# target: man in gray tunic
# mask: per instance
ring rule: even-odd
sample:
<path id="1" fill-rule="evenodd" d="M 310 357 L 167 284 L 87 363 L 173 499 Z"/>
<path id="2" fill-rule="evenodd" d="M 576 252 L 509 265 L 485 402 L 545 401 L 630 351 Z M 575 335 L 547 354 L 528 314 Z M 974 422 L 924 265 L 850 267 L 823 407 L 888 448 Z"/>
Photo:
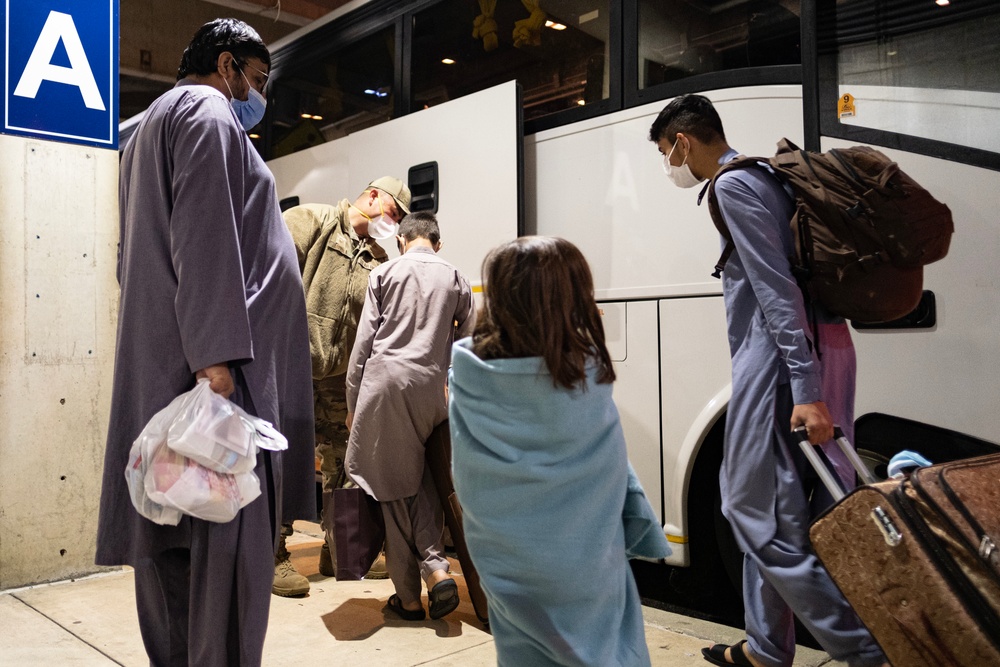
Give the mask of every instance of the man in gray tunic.
<path id="1" fill-rule="evenodd" d="M 732 234 L 735 248 L 724 268 L 723 288 L 732 361 L 732 396 L 726 419 L 724 457 L 720 475 L 723 509 L 744 555 L 743 579 L 747 640 L 730 647 L 719 644 L 702 651 L 706 660 L 717 665 L 791 666 L 795 649 L 793 612 L 832 657 L 858 667 L 883 664 L 885 657 L 813 553 L 807 540 L 810 520 L 832 503 L 832 498 L 817 480 L 790 431 L 804 425 L 813 445 L 822 446 L 844 481 L 853 486 L 854 472 L 832 440 L 834 422 L 852 435 L 855 376 L 854 350 L 846 323 L 810 302 L 818 337 L 810 329 L 806 302 L 791 272 L 792 238 L 789 224 L 794 202 L 773 174 L 761 169 L 731 170 L 718 178 L 714 187 L 718 205 Z M 674 185 L 688 188 L 714 176 L 722 165 L 738 155 L 727 143 L 719 116 L 707 97 L 689 94 L 671 101 L 654 121 L 649 136 L 664 156 L 664 168 Z M 817 355 L 815 340 L 823 346 Z"/>
<path id="2" fill-rule="evenodd" d="M 441 246 L 438 224 L 432 213 L 418 211 L 403 218 L 397 238 L 401 256 L 372 271 L 346 378 L 349 438 L 346 466 L 351 478 L 380 503 L 386 528 L 386 565 L 396 591 L 387 604 L 405 620 L 423 620 L 425 613 L 420 599 L 422 578 L 426 583 L 430 600 L 430 618 L 437 619 L 453 610 L 458 603 L 456 583 L 447 575 L 449 564 L 442 551 L 443 514 L 425 459 L 425 444 L 433 429 L 448 418 L 445 388 L 454 338 L 471 335 L 475 319 L 473 298 L 468 281 L 457 269 L 436 255 Z"/>
<path id="3" fill-rule="evenodd" d="M 118 277 L 121 289 L 112 402 L 99 519 L 96 562 L 102 565 L 130 564 L 134 569 L 139 622 L 145 647 L 152 665 L 260 665 L 267 624 L 277 527 L 281 518 L 314 518 L 312 411 L 309 352 L 304 301 L 294 246 L 280 214 L 273 178 L 244 133 L 263 116 L 263 91 L 270 63 L 269 53 L 254 29 L 235 19 L 220 19 L 202 26 L 183 55 L 175 88 L 155 100 L 123 152 L 120 175 L 120 235 Z M 222 525 L 185 516 L 176 527 L 157 525 L 135 513 L 123 475 L 131 445 L 150 418 L 175 397 L 193 387 L 198 377 L 209 377 L 213 389 L 255 415 L 272 422 L 289 440 L 286 453 L 260 452 L 255 470 L 263 492 L 231 521 Z"/>

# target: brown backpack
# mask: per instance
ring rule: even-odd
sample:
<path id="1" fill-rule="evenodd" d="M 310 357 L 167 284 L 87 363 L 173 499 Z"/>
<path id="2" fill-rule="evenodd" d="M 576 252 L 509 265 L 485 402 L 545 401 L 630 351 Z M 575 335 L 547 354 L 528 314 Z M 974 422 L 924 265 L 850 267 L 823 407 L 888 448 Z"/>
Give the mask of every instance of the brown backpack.
<path id="1" fill-rule="evenodd" d="M 818 153 L 801 150 L 785 138 L 778 143 L 778 153 L 771 158 L 741 156 L 725 164 L 707 186 L 709 210 L 715 225 L 727 242 L 713 275 L 718 278 L 735 246 L 717 203 L 713 186 L 720 175 L 734 169 L 770 167 L 778 179 L 792 189 L 796 207 L 790 222 L 795 244 L 792 271 L 807 297 L 820 303 L 830 312 L 861 323 L 888 322 L 905 316 L 918 306 L 922 292 L 923 266 L 946 256 L 954 228 L 949 207 L 938 201 L 882 153 L 864 145 Z"/>

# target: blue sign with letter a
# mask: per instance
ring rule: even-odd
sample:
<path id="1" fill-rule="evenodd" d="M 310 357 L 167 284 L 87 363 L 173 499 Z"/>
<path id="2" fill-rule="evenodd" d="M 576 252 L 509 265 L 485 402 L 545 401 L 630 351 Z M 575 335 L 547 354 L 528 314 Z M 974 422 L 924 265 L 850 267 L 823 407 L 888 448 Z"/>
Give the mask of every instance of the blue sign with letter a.
<path id="1" fill-rule="evenodd" d="M 0 0 L 4 5 L 4 29 L 3 70 L 5 74 L 3 102 L 3 132 L 117 149 L 118 138 L 118 0 Z"/>

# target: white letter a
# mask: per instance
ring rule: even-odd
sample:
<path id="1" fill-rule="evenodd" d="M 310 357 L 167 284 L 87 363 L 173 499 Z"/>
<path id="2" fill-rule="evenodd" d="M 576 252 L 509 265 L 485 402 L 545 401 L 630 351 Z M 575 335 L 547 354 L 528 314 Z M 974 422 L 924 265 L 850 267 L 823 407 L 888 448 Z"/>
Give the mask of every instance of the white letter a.
<path id="1" fill-rule="evenodd" d="M 87 108 L 105 111 L 105 107 L 80 38 L 72 18 L 69 14 L 51 11 L 26 65 L 21 78 L 13 94 L 21 97 L 35 98 L 42 82 L 46 80 L 78 87 Z M 50 63 L 61 39 L 64 44 L 71 66 L 67 68 Z"/>

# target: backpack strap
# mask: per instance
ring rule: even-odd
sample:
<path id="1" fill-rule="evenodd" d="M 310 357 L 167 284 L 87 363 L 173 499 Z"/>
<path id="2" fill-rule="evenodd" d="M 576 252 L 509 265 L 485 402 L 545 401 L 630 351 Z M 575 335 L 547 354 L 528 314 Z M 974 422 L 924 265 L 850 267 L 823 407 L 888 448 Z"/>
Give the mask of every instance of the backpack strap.
<path id="1" fill-rule="evenodd" d="M 726 245 L 721 255 L 714 268 L 712 276 L 717 279 L 721 279 L 721 274 L 730 256 L 734 250 L 735 246 L 732 240 L 728 240 Z"/>
<path id="2" fill-rule="evenodd" d="M 723 174 L 734 169 L 743 169 L 751 167 L 764 168 L 758 163 L 762 162 L 767 163 L 770 158 L 752 157 L 739 155 L 722 166 L 703 188 L 696 202 L 701 205 L 703 198 L 707 195 L 708 210 L 715 226 L 721 235 L 727 242 L 714 268 L 712 278 L 721 279 L 721 274 L 735 248 L 731 234 L 719 207 L 715 193 L 715 184 L 718 178 Z"/>

